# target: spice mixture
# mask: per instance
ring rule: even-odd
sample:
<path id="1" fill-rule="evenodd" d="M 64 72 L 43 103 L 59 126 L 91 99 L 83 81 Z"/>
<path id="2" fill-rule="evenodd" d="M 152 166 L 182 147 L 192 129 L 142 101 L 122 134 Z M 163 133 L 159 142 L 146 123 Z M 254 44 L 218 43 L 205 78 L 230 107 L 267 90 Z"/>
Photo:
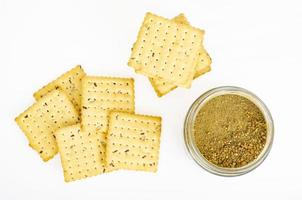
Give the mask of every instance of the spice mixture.
<path id="1" fill-rule="evenodd" d="M 252 102 L 246 98 L 238 95 L 221 95 L 214 98 L 205 103 L 198 113 L 194 125 L 194 133 L 197 146 L 203 156 L 210 162 L 220 167 L 233 168 L 241 167 L 256 159 L 263 149 L 266 142 L 267 132 L 267 127 L 265 119 L 260 109 Z"/>

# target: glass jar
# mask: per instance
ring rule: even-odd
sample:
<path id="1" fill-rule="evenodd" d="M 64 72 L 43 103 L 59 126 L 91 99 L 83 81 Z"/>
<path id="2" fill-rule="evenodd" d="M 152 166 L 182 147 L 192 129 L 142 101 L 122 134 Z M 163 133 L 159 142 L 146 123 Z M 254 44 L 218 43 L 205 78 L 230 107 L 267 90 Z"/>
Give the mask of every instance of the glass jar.
<path id="1" fill-rule="evenodd" d="M 218 87 L 210 90 L 201 95 L 191 106 L 187 113 L 184 125 L 184 138 L 187 149 L 192 158 L 194 159 L 197 164 L 206 170 L 214 174 L 224 176 L 237 176 L 242 175 L 249 172 L 254 169 L 262 163 L 267 156 L 271 148 L 273 142 L 274 130 L 273 120 L 271 115 L 268 109 L 265 105 L 256 95 L 245 89 L 237 87 L 231 86 L 225 86 L 221 87 Z M 266 122 L 267 126 L 267 136 L 266 143 L 262 151 L 255 160 L 241 167 L 235 168 L 230 168 L 220 167 L 208 161 L 200 152 L 196 145 L 194 133 L 194 124 L 196 116 L 205 103 L 211 99 L 218 96 L 226 94 L 231 94 L 243 96 L 253 102 L 262 112 Z"/>

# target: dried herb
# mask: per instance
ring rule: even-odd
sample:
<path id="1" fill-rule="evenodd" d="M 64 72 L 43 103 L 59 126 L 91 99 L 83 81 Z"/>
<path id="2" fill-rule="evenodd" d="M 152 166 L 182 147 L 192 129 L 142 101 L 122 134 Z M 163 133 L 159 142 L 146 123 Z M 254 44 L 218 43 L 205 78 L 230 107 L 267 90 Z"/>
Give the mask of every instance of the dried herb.
<path id="1" fill-rule="evenodd" d="M 221 95 L 210 100 L 201 108 L 196 117 L 194 124 L 194 132 L 196 144 L 202 155 L 210 162 L 220 167 L 233 168 L 241 167 L 255 160 L 261 152 L 266 142 L 267 136 L 267 127 L 265 119 L 260 109 L 251 101 L 244 97 L 237 95 Z"/>

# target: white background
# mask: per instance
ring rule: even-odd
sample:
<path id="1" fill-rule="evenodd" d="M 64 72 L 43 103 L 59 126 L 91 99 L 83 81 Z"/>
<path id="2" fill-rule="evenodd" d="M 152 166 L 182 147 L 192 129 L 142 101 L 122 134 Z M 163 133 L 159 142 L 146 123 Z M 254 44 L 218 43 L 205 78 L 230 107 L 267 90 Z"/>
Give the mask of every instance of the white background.
<path id="1" fill-rule="evenodd" d="M 1 93 L 0 104 L 0 199 L 55 199 L 59 198 L 82 199 L 194 199 L 294 199 L 302 199 L 302 134 L 301 130 L 302 98 L 302 64 L 301 60 L 302 32 L 302 1 L 255 1 L 188 1 L 152 1 L 148 0 L 126 1 L 68 1 L 58 0 L 44 1 L 0 0 L 0 88 Z M 77 64 L 81 64 L 89 75 L 127 76 L 135 78 L 136 96 L 136 113 L 160 115 L 163 119 L 159 168 L 157 174 L 140 172 L 121 171 L 103 175 L 67 184 L 63 182 L 63 175 L 58 156 L 46 163 L 42 162 L 36 152 L 29 148 L 26 138 L 14 122 L 16 116 L 35 101 L 31 95 L 39 88 Z M 227 178 L 215 176 L 198 167 L 187 153 L 184 145 L 183 134 L 184 117 L 191 103 L 204 92 L 214 87 L 224 85 L 233 85 L 243 87 L 257 94 L 269 107 L 275 122 L 275 138 L 272 150 L 265 162 L 257 169 L 241 177 Z M 147 10 L 171 19 L 183 11 L 193 26 L 205 29 L 205 45 L 213 60 L 212 71 L 199 79 L 195 80 L 191 89 L 178 89 L 159 99 L 145 77 L 134 73 L 126 64 L 130 53 L 130 49 L 136 38 L 139 27 Z"/>

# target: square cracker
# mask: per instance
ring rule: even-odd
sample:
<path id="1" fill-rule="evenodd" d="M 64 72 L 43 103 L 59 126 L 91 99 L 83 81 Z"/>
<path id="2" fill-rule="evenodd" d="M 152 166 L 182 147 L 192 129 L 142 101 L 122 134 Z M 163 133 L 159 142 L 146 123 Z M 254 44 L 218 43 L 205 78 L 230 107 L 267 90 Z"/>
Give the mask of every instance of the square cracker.
<path id="1" fill-rule="evenodd" d="M 194 79 L 207 72 L 210 71 L 211 67 L 210 68 L 211 63 L 211 59 L 207 52 L 206 51 L 203 46 L 201 46 L 199 52 L 199 56 L 195 71 Z M 156 78 L 148 78 L 151 83 L 158 96 L 160 97 L 168 93 L 177 87 L 174 83 L 170 83 L 162 79 Z M 174 21 L 178 23 L 183 24 L 190 25 L 184 14 L 180 14 L 172 19 Z"/>
<path id="2" fill-rule="evenodd" d="M 82 100 L 81 123 L 83 130 L 92 134 L 95 133 L 102 135 L 103 140 L 105 143 L 105 134 L 108 128 L 108 115 L 110 111 L 124 111 L 128 112 L 133 113 L 135 108 L 134 97 L 134 79 L 130 78 L 103 77 L 85 76 L 82 81 Z"/>
<path id="3" fill-rule="evenodd" d="M 147 13 L 138 35 L 137 40 L 134 44 L 128 65 L 134 68 L 137 72 L 153 78 L 162 78 L 165 80 L 178 86 L 189 88 L 193 79 L 195 72 L 195 67 L 198 60 L 198 55 L 203 39 L 203 31 L 184 24 L 178 23 L 174 21 L 163 18 L 150 13 Z"/>
<path id="4" fill-rule="evenodd" d="M 78 65 L 69 71 L 65 73 L 59 77 L 55 80 L 49 83 L 36 92 L 34 94 L 35 99 L 38 100 L 51 91 L 59 88 L 66 93 L 70 100 L 73 104 L 77 111 L 80 113 L 80 109 L 81 101 L 80 103 L 81 97 L 81 81 L 84 76 L 85 76 L 85 72 L 83 70 L 80 65 Z"/>
<path id="5" fill-rule="evenodd" d="M 62 166 L 64 174 L 64 178 L 66 182 L 73 181 L 97 175 L 101 173 L 105 172 L 104 161 L 99 152 L 99 144 L 95 137 L 86 133 L 81 131 L 80 124 L 76 124 L 71 126 L 60 129 L 55 132 L 56 138 L 61 159 Z"/>
<path id="6" fill-rule="evenodd" d="M 57 129 L 77 123 L 79 121 L 79 117 L 77 112 L 65 93 L 58 90 L 54 90 L 47 94 L 40 99 L 34 104 L 24 112 L 18 116 L 15 120 L 26 136 L 29 141 L 29 145 L 40 154 L 40 157 L 45 161 L 51 159 L 57 152 L 57 146 L 55 138 L 53 134 Z"/>
<path id="7" fill-rule="evenodd" d="M 116 169 L 121 169 L 138 170 L 156 172 L 158 163 L 159 155 L 160 142 L 161 128 L 161 117 L 147 116 L 127 113 L 119 112 L 112 112 L 110 116 L 110 121 L 107 139 L 106 152 L 106 164 Z"/>

